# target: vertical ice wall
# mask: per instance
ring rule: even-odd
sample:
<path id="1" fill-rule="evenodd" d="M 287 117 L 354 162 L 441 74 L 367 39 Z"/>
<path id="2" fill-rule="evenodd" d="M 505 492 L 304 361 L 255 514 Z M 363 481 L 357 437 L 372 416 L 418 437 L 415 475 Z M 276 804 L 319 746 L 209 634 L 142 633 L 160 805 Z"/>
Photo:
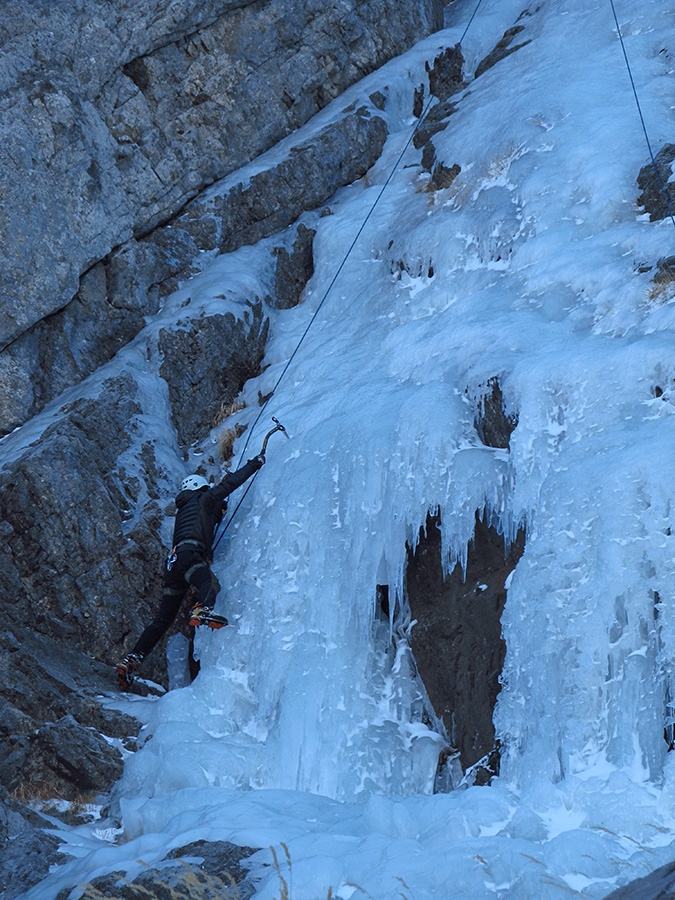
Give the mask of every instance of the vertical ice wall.
<path id="1" fill-rule="evenodd" d="M 451 188 L 429 194 L 410 149 L 269 407 L 293 438 L 275 443 L 216 564 L 233 630 L 198 636 L 203 668 L 196 685 L 168 696 L 158 707 L 153 738 L 129 764 L 122 790 L 154 795 L 189 785 L 299 788 L 346 799 L 366 787 L 393 794 L 430 791 L 439 740 L 414 717 L 419 704 L 403 659 L 391 649 L 388 626 L 377 621 L 374 585 L 385 582 L 401 591 L 406 541 L 413 541 L 430 508 L 442 507 L 444 544 L 448 566 L 465 555 L 477 511 L 487 507 L 509 537 L 526 522 L 528 545 L 512 579 L 503 622 L 508 651 L 495 723 L 505 746 L 505 775 L 518 783 L 543 775 L 553 781 L 602 763 L 626 768 L 638 777 L 659 778 L 666 746 L 662 736 L 666 705 L 673 696 L 672 528 L 673 410 L 669 393 L 656 399 L 654 387 L 673 384 L 671 299 L 653 303 L 638 264 L 662 256 L 663 236 L 637 217 L 634 178 L 645 157 L 613 32 L 606 9 L 550 1 L 527 19 L 529 44 L 474 82 L 436 144 L 438 157 L 461 168 Z M 274 385 L 403 144 L 411 121 L 392 117 L 394 131 L 384 155 L 367 180 L 339 193 L 315 236 L 315 274 L 303 306 L 275 317 L 266 373 L 244 391 L 250 407 Z M 495 374 L 518 421 L 509 452 L 482 446 L 474 428 L 475 405 Z M 421 67 L 413 53 L 408 83 L 403 62 L 372 77 L 372 88 L 402 90 L 394 110 L 409 104 Z M 642 54 L 645 78 L 658 77 L 657 38 L 636 28 L 635 52 Z M 467 66 L 487 50 L 480 29 L 466 38 Z M 650 121 L 668 120 L 667 100 L 652 100 Z"/>

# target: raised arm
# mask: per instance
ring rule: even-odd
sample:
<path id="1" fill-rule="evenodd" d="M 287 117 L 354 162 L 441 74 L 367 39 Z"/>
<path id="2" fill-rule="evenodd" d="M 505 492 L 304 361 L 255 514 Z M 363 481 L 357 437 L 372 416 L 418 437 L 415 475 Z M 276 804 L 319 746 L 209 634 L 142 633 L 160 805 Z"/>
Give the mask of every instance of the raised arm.
<path id="1" fill-rule="evenodd" d="M 235 471 L 227 474 L 221 480 L 211 491 L 218 492 L 218 496 L 222 499 L 228 495 L 241 485 L 256 472 L 261 468 L 265 461 L 264 455 L 259 455 L 247 461 L 244 465 Z"/>

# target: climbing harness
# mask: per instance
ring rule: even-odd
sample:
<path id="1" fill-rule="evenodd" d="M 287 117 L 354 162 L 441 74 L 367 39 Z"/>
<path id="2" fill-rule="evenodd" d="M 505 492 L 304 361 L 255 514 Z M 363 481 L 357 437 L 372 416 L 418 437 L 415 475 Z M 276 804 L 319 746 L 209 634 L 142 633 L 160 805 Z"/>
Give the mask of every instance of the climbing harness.
<path id="1" fill-rule="evenodd" d="M 664 186 L 657 166 L 648 133 L 638 94 L 627 53 L 615 6 L 614 0 L 609 0 L 614 18 L 619 39 L 637 107 L 651 160 L 660 191 L 665 202 L 671 221 L 675 227 L 675 218 Z"/>

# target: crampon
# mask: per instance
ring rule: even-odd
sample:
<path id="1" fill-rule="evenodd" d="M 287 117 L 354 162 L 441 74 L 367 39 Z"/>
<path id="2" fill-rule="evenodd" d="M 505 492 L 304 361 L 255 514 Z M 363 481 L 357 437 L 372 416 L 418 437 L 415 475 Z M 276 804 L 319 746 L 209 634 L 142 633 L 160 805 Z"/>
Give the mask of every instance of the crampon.
<path id="1" fill-rule="evenodd" d="M 224 617 L 216 614 L 208 607 L 197 604 L 191 610 L 189 624 L 195 627 L 206 625 L 210 628 L 216 630 L 228 625 L 228 620 Z"/>
<path id="2" fill-rule="evenodd" d="M 140 670 L 142 659 L 135 654 L 130 653 L 123 658 L 117 666 L 116 671 L 117 679 L 119 686 L 122 690 L 128 690 L 134 681 Z"/>

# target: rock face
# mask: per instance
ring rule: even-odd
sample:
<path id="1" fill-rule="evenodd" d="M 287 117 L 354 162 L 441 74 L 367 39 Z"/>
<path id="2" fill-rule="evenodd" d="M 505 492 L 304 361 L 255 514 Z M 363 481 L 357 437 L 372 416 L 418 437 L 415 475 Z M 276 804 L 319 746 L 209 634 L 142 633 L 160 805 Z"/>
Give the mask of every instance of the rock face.
<path id="1" fill-rule="evenodd" d="M 655 157 L 654 164 L 650 163 L 642 168 L 638 174 L 637 183 L 642 193 L 638 198 L 638 203 L 649 215 L 651 221 L 657 221 L 669 216 L 675 215 L 675 186 L 671 180 L 673 173 L 672 167 L 675 160 L 675 144 L 665 144 Z"/>
<path id="2" fill-rule="evenodd" d="M 494 377 L 488 381 L 486 391 L 479 402 L 479 406 L 474 419 L 474 426 L 481 441 L 487 446 L 499 449 L 508 449 L 510 444 L 510 438 L 518 422 L 517 414 L 506 412 L 501 388 L 498 378 Z"/>
<path id="3" fill-rule="evenodd" d="M 250 245 L 283 229 L 296 220 L 303 211 L 321 206 L 342 186 L 361 178 L 380 156 L 387 134 L 386 124 L 365 105 L 354 111 L 346 110 L 343 117 L 320 130 L 310 139 L 295 144 L 286 158 L 247 177 L 245 181 L 228 182 L 191 202 L 172 224 L 173 229 L 183 229 L 194 241 L 197 249 L 230 252 L 243 245 Z"/>
<path id="4" fill-rule="evenodd" d="M 59 840 L 48 833 L 49 822 L 41 816 L 10 797 L 4 789 L 0 787 L 0 858 L 2 862 L 3 888 L 2 900 L 14 900 L 47 875 L 51 865 L 64 860 L 63 855 L 59 851 Z"/>
<path id="5" fill-rule="evenodd" d="M 0 335 L 3 346 L 32 323 L 62 307 L 76 292 L 80 274 L 133 235 L 146 232 L 178 211 L 199 190 L 257 156 L 297 128 L 352 83 L 442 24 L 440 2 L 404 6 L 384 0 L 328 6 L 316 0 L 297 4 L 235 0 L 176 0 L 168 5 L 154 0 L 122 0 L 102 6 L 81 0 L 67 11 L 52 4 L 5 4 L 1 23 L 4 55 L 0 81 L 10 117 L 5 119 L 0 169 L 7 174 L 2 269 L 6 281 L 2 288 L 9 314 Z M 10 239 L 16 233 L 26 236 L 23 244 Z"/>
<path id="6" fill-rule="evenodd" d="M 157 609 L 171 524 L 168 513 L 193 443 L 206 438 L 221 409 L 235 399 L 245 381 L 260 373 L 267 335 L 269 306 L 283 311 L 297 304 L 313 271 L 313 226 L 336 190 L 363 176 L 381 154 L 387 135 L 382 94 L 331 109 L 311 137 L 291 134 L 354 82 L 442 25 L 442 0 L 403 4 L 388 0 L 290 3 L 286 0 L 76 0 L 69 4 L 7 0 L 0 11 L 0 304 L 0 537 L 0 590 L 7 599 L 0 639 L 0 833 L 4 897 L 13 900 L 59 860 L 57 842 L 42 833 L 46 823 L 32 807 L 53 800 L 103 803 L 121 771 L 123 751 L 133 749 L 139 723 L 107 707 L 105 697 L 114 687 L 113 667 Z M 206 254 L 228 251 L 269 239 L 269 296 L 226 298 L 201 309 L 186 299 L 183 308 L 156 323 L 162 300 L 201 266 Z M 239 863 L 225 847 L 184 848 L 196 871 L 220 880 Z M 162 644 L 143 666 L 145 678 L 167 682 Z M 219 462 L 202 457 L 201 471 L 218 477 Z M 247 890 L 241 871 L 235 878 L 242 898 Z M 190 634 L 185 620 L 179 618 L 173 630 Z M 123 361 L 104 368 L 118 351 Z M 147 872 L 139 893 L 154 880 Z"/>
<path id="7" fill-rule="evenodd" d="M 153 520 L 149 509 L 144 524 L 125 534 L 123 528 L 123 512 L 129 508 L 133 487 L 115 467 L 118 457 L 131 447 L 135 419 L 142 412 L 131 376 L 108 380 L 99 398 L 76 401 L 67 408 L 63 420 L 45 430 L 38 443 L 29 448 L 9 469 L 0 473 L 5 535 L 1 550 L 4 594 L 29 602 L 33 627 L 105 660 L 112 647 L 118 647 L 130 625 L 128 597 L 155 593 L 158 582 L 157 566 L 145 567 L 144 560 L 159 559 L 160 543 L 152 532 Z M 149 473 L 143 472 L 147 490 L 152 490 Z M 24 615 L 18 602 L 15 615 Z M 160 510 L 155 506 L 155 521 Z"/>
<path id="8" fill-rule="evenodd" d="M 157 312 L 162 297 L 176 288 L 179 282 L 199 270 L 193 265 L 203 251 L 214 250 L 229 252 L 281 231 L 306 211 L 322 205 L 341 186 L 362 177 L 379 156 L 388 133 L 384 121 L 364 107 L 329 125 L 311 140 L 294 145 L 286 158 L 263 167 L 252 178 L 232 179 L 211 190 L 206 198 L 197 198 L 167 225 L 138 240 L 132 239 L 83 274 L 77 294 L 62 310 L 32 326 L 0 353 L 0 434 L 9 432 L 39 410 L 65 388 L 81 380 L 131 340 L 145 324 L 145 317 Z"/>
<path id="9" fill-rule="evenodd" d="M 191 900 L 211 900 L 231 898 L 238 900 L 250 900 L 256 889 L 248 877 L 248 872 L 240 863 L 255 852 L 253 848 L 240 847 L 224 841 L 198 841 L 171 852 L 166 858 L 178 860 L 175 868 L 150 869 L 131 882 L 113 875 L 96 879 L 84 889 L 81 900 L 102 900 L 106 898 L 120 898 L 124 900 L 146 900 L 153 897 L 185 898 Z"/>
<path id="10" fill-rule="evenodd" d="M 412 620 L 418 620 L 411 633 L 411 646 L 419 672 L 437 716 L 442 719 L 453 746 L 459 751 L 459 760 L 465 772 L 481 760 L 488 776 L 499 770 L 492 716 L 500 687 L 499 678 L 505 657 L 505 645 L 501 636 L 501 616 L 506 598 L 505 581 L 524 551 L 524 534 L 509 548 L 505 548 L 503 536 L 477 514 L 474 539 L 469 549 L 466 578 L 459 564 L 447 578 L 443 576 L 441 560 L 441 542 L 437 519 L 430 516 L 415 552 L 409 554 L 406 585 Z"/>
<path id="11" fill-rule="evenodd" d="M 0 752 L 4 761 L 0 771 L 0 852 L 3 899 L 12 900 L 48 874 L 50 865 L 64 861 L 59 851 L 60 841 L 49 834 L 50 823 L 31 807 L 44 807 L 44 813 L 59 815 L 60 807 L 55 805 L 54 798 L 71 802 L 73 808 L 86 809 L 87 802 L 100 805 L 122 772 L 122 748 L 133 749 L 139 723 L 124 714 L 101 706 L 101 695 L 110 690 L 112 670 L 85 653 L 49 635 L 36 632 L 31 628 L 12 621 L 11 628 L 0 633 Z M 16 609 L 5 609 L 5 618 L 20 619 L 20 603 Z"/>
<path id="12" fill-rule="evenodd" d="M 646 876 L 635 880 L 606 896 L 605 900 L 667 900 L 675 895 L 675 863 L 668 863 Z"/>
<path id="13" fill-rule="evenodd" d="M 3 756 L 0 784 L 14 799 L 36 803 L 54 797 L 73 802 L 104 796 L 122 773 L 122 748 L 131 749 L 140 724 L 100 703 L 114 688 L 114 665 L 152 617 L 160 598 L 162 563 L 168 549 L 162 537 L 166 509 L 177 488 L 166 467 L 168 459 L 180 460 L 186 448 L 177 442 L 205 435 L 228 389 L 233 395 L 245 380 L 259 372 L 267 326 L 260 301 L 240 316 L 183 314 L 183 327 L 157 336 L 147 349 L 143 384 L 126 372 L 101 380 L 99 388 L 61 407 L 60 414 L 0 470 L 0 492 L 3 504 L 0 550 L 0 590 L 7 599 L 0 642 L 0 750 Z M 144 677 L 166 682 L 166 664 L 161 645 L 144 666 Z M 147 421 L 155 416 L 185 424 L 180 432 L 164 425 L 158 433 L 147 433 Z M 189 634 L 186 609 L 172 630 Z M 45 871 L 57 854 L 44 843 Z M 196 371 L 212 390 L 194 390 Z M 16 875 L 18 897 L 22 870 L 17 862 Z M 7 873 L 6 890 L 11 887 L 14 869 Z M 30 853 L 34 835 L 24 836 Z M 167 367 L 166 382 L 159 373 Z"/>
<path id="14" fill-rule="evenodd" d="M 512 45 L 514 38 L 524 30 L 525 25 L 516 25 L 505 32 L 503 36 L 488 56 L 483 59 L 477 66 L 474 77 L 478 77 L 486 71 L 511 54 L 529 43 L 529 39 L 519 43 Z M 531 15 L 529 12 L 525 12 L 519 18 Z"/>
<path id="15" fill-rule="evenodd" d="M 302 125 L 350 85 L 442 24 L 441 0 L 402 5 L 390 0 L 345 1 L 327 6 L 318 0 L 292 4 L 285 0 L 171 0 L 120 0 L 102 5 L 80 0 L 66 10 L 45 2 L 35 4 L 5 3 L 0 16 L 3 55 L 0 59 L 0 166 L 3 215 L 0 219 L 0 382 L 8 387 L 0 393 L 0 434 L 9 432 L 69 385 L 77 382 L 112 355 L 142 328 L 143 317 L 158 310 L 159 284 L 181 272 L 185 274 L 201 246 L 194 234 L 166 235 L 150 244 L 137 241 L 176 215 L 200 190 L 240 168 Z M 357 120 L 331 132 L 327 145 L 301 148 L 286 167 L 297 182 L 312 185 L 308 193 L 289 185 L 289 220 L 278 225 L 279 184 L 260 183 L 254 193 L 266 195 L 263 204 L 251 195 L 229 198 L 217 213 L 235 237 L 220 242 L 221 249 L 233 249 L 242 217 L 231 209 L 238 199 L 273 234 L 304 210 L 325 201 L 337 187 L 361 176 L 371 164 L 364 154 Z M 260 229 L 249 232 L 240 243 L 257 241 Z"/>
<path id="16" fill-rule="evenodd" d="M 277 261 L 275 272 L 274 297 L 269 300 L 270 304 L 278 309 L 288 309 L 294 307 L 300 302 L 302 293 L 314 270 L 312 246 L 316 232 L 300 222 L 296 232 L 296 236 L 290 251 L 284 246 L 275 247 L 274 251 Z"/>
<path id="17" fill-rule="evenodd" d="M 247 379 L 258 373 L 263 356 L 269 321 L 263 318 L 262 301 L 257 301 L 242 320 L 229 313 L 224 316 L 212 316 L 194 321 L 187 320 L 184 327 L 173 329 L 161 329 L 159 336 L 159 345 L 163 358 L 159 371 L 168 386 L 172 420 L 177 431 L 180 445 L 186 446 L 205 434 L 214 423 L 214 416 L 222 404 L 229 405 L 234 401 Z"/>
<path id="18" fill-rule="evenodd" d="M 429 71 L 430 93 L 438 98 L 439 102 L 431 108 L 420 123 L 413 138 L 413 144 L 418 149 L 422 149 L 422 167 L 434 176 L 437 164 L 435 150 L 432 140 L 434 135 L 447 128 L 450 115 L 456 110 L 456 105 L 450 98 L 465 86 L 463 75 L 464 60 L 460 45 L 456 45 L 437 58 Z M 418 94 L 418 104 L 417 115 L 421 114 L 424 103 L 422 90 Z"/>

